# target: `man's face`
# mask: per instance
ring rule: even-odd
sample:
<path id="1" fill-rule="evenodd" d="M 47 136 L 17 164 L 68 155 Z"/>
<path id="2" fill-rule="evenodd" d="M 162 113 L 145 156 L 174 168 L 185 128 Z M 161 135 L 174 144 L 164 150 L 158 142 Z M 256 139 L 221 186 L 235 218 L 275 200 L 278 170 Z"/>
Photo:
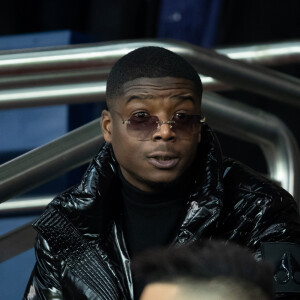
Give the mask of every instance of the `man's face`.
<path id="1" fill-rule="evenodd" d="M 107 110 L 102 113 L 102 129 L 106 142 L 111 143 L 117 160 L 119 162 L 122 173 L 126 180 L 136 187 L 144 191 L 155 191 L 162 184 L 171 183 L 180 178 L 183 174 L 191 165 L 195 157 L 197 147 L 201 139 L 201 128 L 199 125 L 196 130 L 191 130 L 184 134 L 177 132 L 175 122 L 173 130 L 169 124 L 163 124 L 145 137 L 141 138 L 136 131 L 133 135 L 128 124 L 123 124 L 122 120 L 126 122 L 132 115 L 136 118 L 142 118 L 151 115 L 157 116 L 159 120 L 165 122 L 171 120 L 175 114 L 184 114 L 195 115 L 201 113 L 200 104 L 201 100 L 195 91 L 194 84 L 190 81 L 185 79 L 168 77 L 162 78 L 139 78 L 125 83 L 123 87 L 123 94 L 115 100 L 115 104 L 109 113 Z"/>

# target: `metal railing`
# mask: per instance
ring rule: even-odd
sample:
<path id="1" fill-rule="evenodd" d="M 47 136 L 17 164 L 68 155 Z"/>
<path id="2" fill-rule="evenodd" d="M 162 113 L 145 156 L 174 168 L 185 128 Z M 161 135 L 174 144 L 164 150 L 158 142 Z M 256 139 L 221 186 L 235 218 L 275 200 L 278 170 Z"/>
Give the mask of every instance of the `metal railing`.
<path id="1" fill-rule="evenodd" d="M 26 214 L 33 214 L 42 212 L 44 209 L 50 202 L 56 196 L 54 195 L 41 195 L 43 196 L 29 197 L 22 197 L 1 203 L 0 208 L 0 217 L 3 216 L 19 215 Z"/>
<path id="2" fill-rule="evenodd" d="M 86 163 L 95 155 L 104 141 L 100 130 L 99 118 L 47 144 L 33 150 L 10 161 L 1 165 L 0 168 L 0 203 L 17 195 L 30 190 L 68 171 Z"/>
<path id="3" fill-rule="evenodd" d="M 0 52 L 0 109 L 34 106 L 89 102 L 103 100 L 107 75 L 114 62 L 125 54 L 138 47 L 153 45 L 165 47 L 183 56 L 193 64 L 200 74 L 211 76 L 222 81 L 218 82 L 209 77 L 201 76 L 206 90 L 225 89 L 224 82 L 227 86 L 240 88 L 265 95 L 281 102 L 300 107 L 300 87 L 298 79 L 268 69 L 261 66 L 246 63 L 228 58 L 228 56 L 241 58 L 245 60 L 269 64 L 271 60 L 276 64 L 300 60 L 300 42 L 279 43 L 275 44 L 234 48 L 228 50 L 222 49 L 218 51 L 227 55 L 225 56 L 214 51 L 198 47 L 187 43 L 167 40 L 141 40 L 139 41 L 127 41 L 56 48 L 10 52 Z M 245 54 L 250 55 L 247 59 Z"/>

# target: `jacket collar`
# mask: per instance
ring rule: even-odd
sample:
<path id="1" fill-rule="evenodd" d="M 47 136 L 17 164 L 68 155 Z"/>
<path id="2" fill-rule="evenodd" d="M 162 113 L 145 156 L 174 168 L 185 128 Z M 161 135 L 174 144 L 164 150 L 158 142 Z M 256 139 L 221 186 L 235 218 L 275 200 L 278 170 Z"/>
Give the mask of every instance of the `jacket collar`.
<path id="1" fill-rule="evenodd" d="M 199 237 L 208 226 L 219 216 L 223 203 L 223 196 L 224 192 L 223 185 L 223 176 L 222 155 L 220 146 L 216 136 L 212 130 L 208 125 L 204 125 L 203 129 L 202 138 L 193 170 L 193 181 L 192 188 L 187 205 L 185 218 L 173 243 L 176 244 L 190 243 L 199 238 Z"/>

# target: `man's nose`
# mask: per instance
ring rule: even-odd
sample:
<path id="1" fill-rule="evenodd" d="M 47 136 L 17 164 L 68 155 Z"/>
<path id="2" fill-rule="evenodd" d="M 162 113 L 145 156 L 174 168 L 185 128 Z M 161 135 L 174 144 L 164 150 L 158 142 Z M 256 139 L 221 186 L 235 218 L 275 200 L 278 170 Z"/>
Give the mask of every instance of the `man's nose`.
<path id="1" fill-rule="evenodd" d="M 173 129 L 174 128 L 174 124 L 165 122 L 164 123 L 158 124 L 158 127 L 156 131 L 153 135 L 153 140 L 165 140 L 163 141 L 175 140 L 176 135 Z"/>

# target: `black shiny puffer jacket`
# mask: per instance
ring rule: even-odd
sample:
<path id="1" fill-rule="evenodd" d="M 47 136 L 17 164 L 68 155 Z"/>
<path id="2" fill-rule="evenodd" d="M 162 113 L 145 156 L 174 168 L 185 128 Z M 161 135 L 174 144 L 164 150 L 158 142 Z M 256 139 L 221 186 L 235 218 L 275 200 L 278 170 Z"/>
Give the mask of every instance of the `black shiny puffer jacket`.
<path id="1" fill-rule="evenodd" d="M 37 230 L 36 251 L 37 261 L 25 293 L 24 300 L 40 299 L 103 299 L 107 300 L 134 299 L 129 259 L 120 223 L 121 199 L 117 171 L 118 165 L 115 159 L 110 145 L 105 144 L 94 159 L 87 170 L 80 184 L 66 191 L 53 200 L 39 219 L 33 226 Z M 211 237 L 234 241 L 257 252 L 262 241 L 289 241 L 300 243 L 300 222 L 294 199 L 285 191 L 265 178 L 260 176 L 250 169 L 230 159 L 222 159 L 221 152 L 215 136 L 209 127 L 205 126 L 197 158 L 193 167 L 193 185 L 186 208 L 185 218 L 172 244 L 182 244 L 191 243 L 198 239 Z"/>

